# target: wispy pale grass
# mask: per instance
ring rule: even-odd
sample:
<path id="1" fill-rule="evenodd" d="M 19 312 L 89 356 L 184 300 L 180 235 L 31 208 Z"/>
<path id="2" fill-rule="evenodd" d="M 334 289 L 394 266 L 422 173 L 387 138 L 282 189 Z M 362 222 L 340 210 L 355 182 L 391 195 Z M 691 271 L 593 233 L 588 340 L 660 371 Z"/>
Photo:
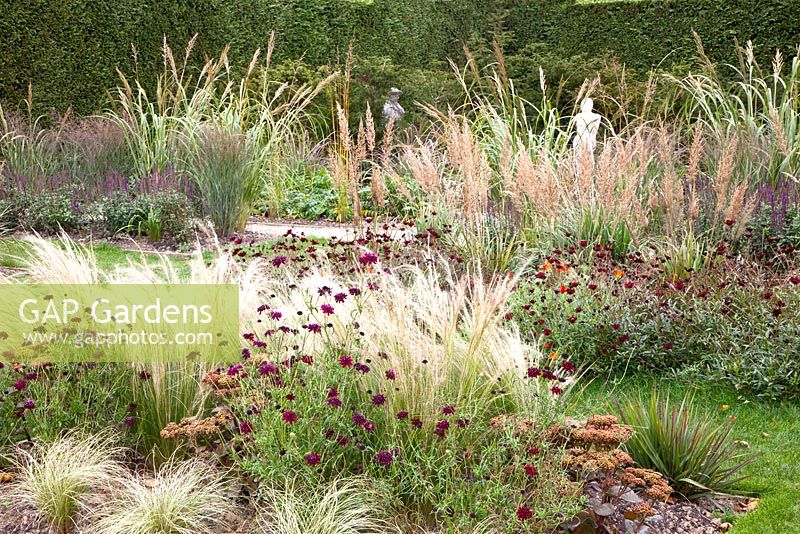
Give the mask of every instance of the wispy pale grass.
<path id="1" fill-rule="evenodd" d="M 101 534 L 196 534 L 202 532 L 212 532 L 217 527 L 228 526 L 231 517 L 236 517 L 235 491 L 231 481 L 208 465 L 196 460 L 184 462 L 168 462 L 158 469 L 152 478 L 145 476 L 128 477 L 120 481 L 119 487 L 103 505 L 96 510 L 96 521 L 92 529 Z"/>
<path id="2" fill-rule="evenodd" d="M 380 534 L 401 532 L 385 519 L 389 511 L 384 501 L 367 478 L 353 478 L 337 479 L 313 489 L 302 488 L 289 481 L 285 487 L 267 489 L 264 495 L 265 504 L 259 511 L 257 532 L 264 534 Z"/>
<path id="3" fill-rule="evenodd" d="M 108 491 L 121 480 L 124 471 L 120 462 L 122 450 L 113 445 L 113 436 L 107 433 L 84 436 L 74 431 L 52 443 L 39 444 L 31 451 L 19 449 L 14 462 L 18 472 L 9 492 L 10 499 L 16 504 L 35 508 L 47 523 L 61 533 L 67 532 L 75 526 L 76 516 L 81 509 L 86 507 L 89 497 L 95 492 Z"/>

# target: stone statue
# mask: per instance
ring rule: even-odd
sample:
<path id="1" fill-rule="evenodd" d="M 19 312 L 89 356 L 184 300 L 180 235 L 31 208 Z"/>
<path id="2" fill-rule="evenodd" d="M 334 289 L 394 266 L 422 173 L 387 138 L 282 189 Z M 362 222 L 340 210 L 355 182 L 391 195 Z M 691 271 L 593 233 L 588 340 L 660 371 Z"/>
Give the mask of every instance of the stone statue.
<path id="1" fill-rule="evenodd" d="M 573 140 L 573 148 L 576 153 L 576 158 L 582 158 L 585 154 L 593 158 L 596 142 L 597 135 L 602 117 L 598 114 L 593 112 L 593 100 L 590 98 L 585 98 L 581 104 L 581 111 L 574 118 L 575 130 L 576 134 Z"/>
<path id="2" fill-rule="evenodd" d="M 397 122 L 403 118 L 405 111 L 398 101 L 403 92 L 393 86 L 388 93 L 388 99 L 385 103 L 383 109 L 383 116 L 386 121 L 393 120 Z"/>

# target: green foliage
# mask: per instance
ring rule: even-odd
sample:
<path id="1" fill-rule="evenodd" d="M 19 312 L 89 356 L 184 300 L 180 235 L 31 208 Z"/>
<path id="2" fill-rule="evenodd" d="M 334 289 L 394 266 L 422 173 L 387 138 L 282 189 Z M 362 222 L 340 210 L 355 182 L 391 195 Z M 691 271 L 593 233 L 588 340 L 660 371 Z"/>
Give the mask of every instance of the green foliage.
<path id="1" fill-rule="evenodd" d="M 15 369 L 9 366 L 0 370 L 0 422 L 1 448 L 26 439 L 52 441 L 58 438 L 66 428 L 81 428 L 87 431 L 96 431 L 121 423 L 129 413 L 130 395 L 125 392 L 129 384 L 130 370 L 124 367 L 113 365 L 69 364 L 49 365 Z"/>
<path id="2" fill-rule="evenodd" d="M 137 195 L 126 192 L 113 193 L 94 202 L 90 207 L 90 217 L 108 235 L 128 234 L 133 236 L 145 235 L 153 241 L 159 241 L 164 237 L 168 237 L 178 243 L 186 243 L 191 237 L 191 220 L 194 214 L 190 203 L 185 194 L 175 191 L 161 191 L 156 193 Z"/>
<path id="3" fill-rule="evenodd" d="M 206 370 L 203 365 L 160 363 L 139 366 L 136 376 L 132 378 L 130 383 L 134 401 L 137 407 L 137 415 L 135 429 L 137 442 L 140 452 L 155 466 L 159 466 L 173 459 L 181 458 L 186 451 L 182 443 L 173 439 L 161 437 L 161 432 L 169 422 L 179 422 L 186 417 L 200 417 L 204 412 L 208 399 L 208 391 L 200 387 L 200 381 Z"/>
<path id="4" fill-rule="evenodd" d="M 546 269 L 540 264 L 538 273 L 517 293 L 516 313 L 522 333 L 549 343 L 553 349 L 572 356 L 597 373 L 622 374 L 633 372 L 675 373 L 727 381 L 736 388 L 765 399 L 797 399 L 800 395 L 800 346 L 796 342 L 799 335 L 800 292 L 797 285 L 786 281 L 777 285 L 769 274 L 723 262 L 716 255 L 704 261 L 704 270 L 692 272 L 691 253 L 681 260 L 679 252 L 669 251 L 666 258 L 642 268 L 646 274 L 636 268 L 641 253 L 632 253 L 633 263 L 614 264 L 604 261 L 614 248 L 588 243 L 584 246 L 565 244 L 572 251 L 563 265 L 556 261 Z M 552 250 L 547 257 L 559 257 Z"/>
<path id="5" fill-rule="evenodd" d="M 44 190 L 37 192 L 17 192 L 10 197 L 7 208 L 12 220 L 17 222 L 22 228 L 44 233 L 56 233 L 62 230 L 67 231 L 73 231 L 78 229 L 82 226 L 83 220 L 80 214 L 80 208 L 73 196 L 73 192 L 65 187 L 54 190 Z"/>
<path id="6" fill-rule="evenodd" d="M 648 399 L 638 396 L 615 402 L 616 411 L 624 423 L 633 426 L 635 431 L 633 437 L 623 445 L 625 449 L 639 466 L 654 469 L 666 477 L 677 492 L 689 498 L 730 491 L 733 486 L 745 478 L 739 472 L 753 460 L 740 452 L 731 438 L 731 425 L 721 425 L 709 417 L 699 414 L 691 396 L 684 397 L 679 404 L 671 401 L 668 394 L 664 395 L 653 389 Z"/>
<path id="7" fill-rule="evenodd" d="M 398 85 L 407 92 L 408 101 L 448 99 L 451 91 L 438 85 L 437 77 L 448 70 L 447 59 L 462 58 L 462 43 L 466 42 L 479 54 L 496 37 L 509 59 L 509 71 L 528 73 L 533 79 L 519 87 L 525 96 L 532 96 L 538 89 L 537 68 L 540 63 L 554 80 L 562 80 L 565 88 L 575 87 L 602 56 L 612 54 L 641 74 L 659 64 L 686 63 L 694 58 L 693 29 L 701 35 L 712 60 L 735 63 L 730 47 L 734 39 L 755 41 L 759 55 L 771 54 L 776 48 L 790 54 L 796 42 L 792 22 L 800 17 L 800 5 L 790 0 L 720 2 L 716 0 L 648 1 L 582 5 L 563 0 L 522 2 L 464 0 L 456 4 L 448 1 L 268 0 L 222 1 L 201 4 L 182 0 L 153 8 L 142 0 L 119 0 L 99 3 L 71 0 L 56 3 L 40 0 L 14 3 L 0 14 L 0 33 L 6 37 L 0 47 L 0 70 L 6 74 L 0 82 L 0 100 L 15 106 L 24 99 L 31 83 L 37 113 L 53 109 L 64 110 L 70 106 L 79 113 L 92 113 L 107 105 L 106 91 L 117 82 L 116 67 L 127 73 L 136 71 L 146 89 L 153 89 L 161 69 L 161 48 L 164 36 L 171 43 L 185 43 L 198 32 L 197 57 L 214 56 L 230 43 L 233 68 L 243 70 L 253 49 L 266 49 L 270 32 L 276 30 L 280 61 L 302 59 L 315 66 L 339 62 L 352 38 L 363 95 L 355 95 L 354 105 L 363 97 L 381 103 L 388 85 Z"/>

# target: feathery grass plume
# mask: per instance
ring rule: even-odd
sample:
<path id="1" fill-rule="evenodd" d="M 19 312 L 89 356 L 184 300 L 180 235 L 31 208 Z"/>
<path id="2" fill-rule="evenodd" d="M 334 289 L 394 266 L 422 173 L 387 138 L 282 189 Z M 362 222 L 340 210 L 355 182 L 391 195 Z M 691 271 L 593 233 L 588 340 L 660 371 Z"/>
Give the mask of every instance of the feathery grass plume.
<path id="1" fill-rule="evenodd" d="M 732 490 L 734 485 L 745 478 L 739 472 L 755 460 L 739 451 L 731 438 L 732 427 L 720 424 L 710 417 L 699 414 L 690 395 L 678 403 L 672 402 L 668 395 L 661 394 L 655 389 L 648 398 L 632 397 L 615 402 L 615 409 L 624 423 L 633 426 L 635 431 L 633 437 L 623 446 L 639 466 L 656 470 L 667 478 L 676 491 L 688 498 L 718 495 Z"/>
<path id="2" fill-rule="evenodd" d="M 63 534 L 75 527 L 78 512 L 87 506 L 87 501 L 93 493 L 107 490 L 120 482 L 124 472 L 120 459 L 123 450 L 114 446 L 114 436 L 109 433 L 82 435 L 76 432 L 70 432 L 55 442 L 36 445 L 32 451 L 19 450 L 14 462 L 18 473 L 7 494 L 16 504 L 35 508 L 49 525 Z"/>
<path id="3" fill-rule="evenodd" d="M 168 256 L 161 255 L 158 262 L 150 262 L 143 253 L 138 259 L 130 259 L 128 265 L 118 266 L 107 273 L 99 269 L 93 252 L 78 245 L 64 235 L 58 245 L 39 237 L 28 238 L 32 248 L 30 256 L 22 258 L 23 268 L 21 274 L 38 283 L 59 283 L 162 284 L 166 283 L 215 284 L 238 284 L 240 289 L 240 323 L 242 332 L 252 331 L 257 324 L 260 289 L 276 283 L 268 280 L 262 262 L 254 261 L 243 267 L 228 254 L 220 250 L 210 262 L 206 260 L 198 248 L 189 265 L 189 274 L 183 274 Z M 162 438 L 160 432 L 170 421 L 179 421 L 185 417 L 201 415 L 206 406 L 210 392 L 199 383 L 210 369 L 200 363 L 152 363 L 139 365 L 132 384 L 135 401 L 140 407 L 137 425 L 137 436 L 142 453 L 157 465 L 171 457 L 181 445 L 175 441 Z"/>
<path id="4" fill-rule="evenodd" d="M 774 56 L 771 72 L 764 72 L 756 60 L 752 42 L 738 48 L 739 66 L 725 65 L 729 75 L 721 76 L 705 55 L 699 39 L 695 34 L 702 72 L 690 74 L 682 78 L 668 77 L 670 81 L 690 96 L 680 113 L 690 124 L 702 124 L 708 132 L 708 141 L 714 151 L 723 151 L 731 136 L 739 137 L 743 156 L 736 159 L 734 171 L 739 180 L 747 181 L 749 185 L 760 185 L 766 182 L 774 186 L 790 177 L 796 177 L 800 171 L 800 108 L 797 103 L 797 85 L 800 80 L 800 47 L 792 60 L 787 73 L 784 69 L 785 62 L 780 51 Z"/>
<path id="5" fill-rule="evenodd" d="M 381 292 L 367 303 L 370 320 L 361 322 L 366 347 L 370 353 L 383 353 L 386 357 L 372 361 L 377 371 L 364 378 L 376 390 L 382 386 L 380 378 L 387 369 L 393 369 L 400 378 L 395 384 L 396 389 L 387 400 L 385 407 L 390 413 L 405 411 L 416 414 L 424 421 L 435 421 L 441 406 L 457 398 L 463 407 L 483 416 L 497 412 L 499 403 L 544 419 L 555 404 L 546 385 L 540 381 L 531 384 L 525 381 L 524 374 L 528 367 L 537 365 L 545 359 L 536 346 L 524 344 L 514 326 L 503 322 L 509 296 L 519 276 L 503 276 L 487 283 L 480 270 L 459 279 L 447 268 L 426 271 L 416 267 L 408 267 L 398 271 L 399 276 L 385 279 Z M 498 383 L 503 385 L 504 394 L 497 395 Z M 571 386 L 568 382 L 560 385 L 566 390 Z"/>
<path id="6" fill-rule="evenodd" d="M 383 534 L 400 531 L 385 518 L 387 512 L 385 501 L 367 478 L 352 477 L 335 480 L 312 489 L 299 487 L 296 482 L 290 481 L 282 488 L 268 488 L 264 494 L 266 503 L 259 508 L 256 532 L 264 534 Z"/>
<path id="7" fill-rule="evenodd" d="M 158 468 L 152 479 L 145 476 L 129 476 L 121 481 L 119 487 L 103 505 L 97 508 L 94 529 L 101 534 L 191 534 L 214 531 L 219 527 L 231 527 L 224 522 L 231 516 L 236 516 L 235 492 L 233 486 L 224 475 L 198 460 L 179 462 L 173 460 Z"/>
<path id="8" fill-rule="evenodd" d="M 22 264 L 25 275 L 34 283 L 75 284 L 94 284 L 103 280 L 103 274 L 92 251 L 80 246 L 63 232 L 56 241 L 42 238 L 36 234 L 26 237 L 25 241 L 30 245 L 29 255 L 17 258 Z"/>

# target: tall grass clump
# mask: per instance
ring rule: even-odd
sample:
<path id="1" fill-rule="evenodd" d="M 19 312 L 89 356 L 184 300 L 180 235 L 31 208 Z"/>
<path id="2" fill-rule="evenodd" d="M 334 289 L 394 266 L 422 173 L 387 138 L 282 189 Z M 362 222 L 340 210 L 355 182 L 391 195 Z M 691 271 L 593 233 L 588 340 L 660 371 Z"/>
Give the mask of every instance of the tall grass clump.
<path id="1" fill-rule="evenodd" d="M 119 486 L 109 499 L 97 508 L 95 530 L 102 534 L 195 534 L 201 532 L 211 532 L 220 527 L 226 526 L 230 516 L 235 516 L 237 511 L 233 486 L 226 478 L 208 465 L 196 460 L 182 462 L 170 461 L 159 468 L 152 478 L 141 476 L 136 477 L 130 476 L 121 480 Z"/>
<path id="2" fill-rule="evenodd" d="M 311 489 L 297 485 L 292 481 L 288 481 L 284 487 L 269 487 L 264 494 L 264 504 L 260 507 L 256 532 L 267 534 L 380 534 L 400 531 L 385 519 L 389 511 L 383 497 L 367 478 L 351 477 L 334 480 Z"/>
<path id="3" fill-rule="evenodd" d="M 194 140 L 187 145 L 186 170 L 192 177 L 201 199 L 201 213 L 210 219 L 216 233 L 222 236 L 228 235 L 233 231 L 242 229 L 254 205 L 260 191 L 261 183 L 260 168 L 254 164 L 253 149 L 243 134 L 215 126 L 201 127 Z"/>
<path id="4" fill-rule="evenodd" d="M 788 180 L 796 181 L 800 170 L 800 106 L 798 102 L 798 88 L 800 84 L 800 48 L 788 66 L 782 54 L 777 51 L 769 70 L 764 70 L 756 60 L 752 42 L 739 49 L 739 66 L 727 65 L 727 72 L 722 75 L 706 56 L 697 38 L 701 71 L 681 78 L 671 78 L 689 96 L 682 111 L 684 118 L 693 123 L 700 123 L 711 135 L 714 150 L 719 153 L 730 139 L 737 138 L 743 152 L 735 160 L 735 172 L 755 186 L 766 184 L 774 187 Z"/>
<path id="5" fill-rule="evenodd" d="M 754 460 L 738 450 L 731 437 L 732 428 L 699 413 L 690 396 L 675 403 L 666 395 L 653 391 L 649 398 L 633 397 L 616 402 L 616 410 L 624 423 L 632 426 L 635 431 L 633 437 L 623 446 L 639 466 L 653 469 L 664 475 L 679 493 L 689 498 L 725 493 L 734 489 L 735 485 L 746 477 L 741 474 L 741 470 Z"/>
<path id="6" fill-rule="evenodd" d="M 271 81 L 271 61 L 274 45 L 273 34 L 263 61 L 260 49 L 255 52 L 245 73 L 239 77 L 230 70 L 227 47 L 217 59 L 209 59 L 197 73 L 187 66 L 196 38 L 189 41 L 182 59 L 177 59 L 165 41 L 163 49 L 165 67 L 153 96 L 136 80 L 130 80 L 120 72 L 121 82 L 106 117 L 120 126 L 135 169 L 134 181 L 165 170 L 176 169 L 196 185 L 204 212 L 212 221 L 218 234 L 226 235 L 233 230 L 240 230 L 258 198 L 263 194 L 271 212 L 284 200 L 281 196 L 283 173 L 296 151 L 292 141 L 316 126 L 306 111 L 320 91 L 335 77 L 335 73 L 313 86 Z"/>
<path id="7" fill-rule="evenodd" d="M 109 490 L 121 479 L 123 469 L 120 462 L 121 450 L 113 445 L 113 435 L 105 433 L 86 436 L 72 432 L 54 442 L 36 445 L 32 451 L 20 450 L 14 461 L 18 471 L 17 478 L 10 487 L 9 496 L 17 505 L 34 507 L 49 525 L 61 533 L 69 532 L 75 525 L 77 513 L 87 507 L 88 500 L 94 492 Z"/>

